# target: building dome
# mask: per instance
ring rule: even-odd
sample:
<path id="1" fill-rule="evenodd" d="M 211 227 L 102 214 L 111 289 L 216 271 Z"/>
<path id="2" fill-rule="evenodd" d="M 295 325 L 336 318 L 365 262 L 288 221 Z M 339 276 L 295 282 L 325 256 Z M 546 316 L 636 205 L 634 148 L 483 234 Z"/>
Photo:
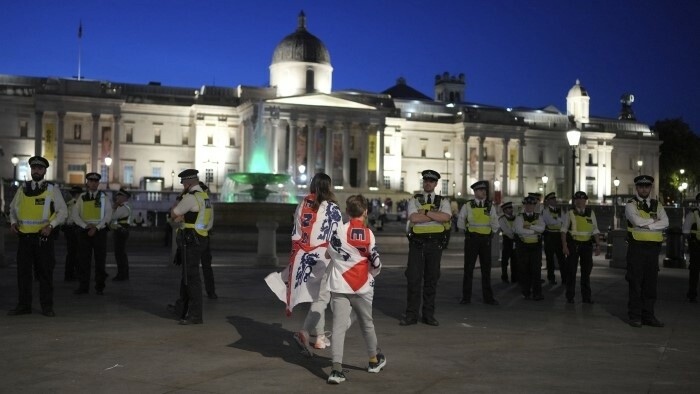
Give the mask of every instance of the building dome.
<path id="1" fill-rule="evenodd" d="M 299 14 L 298 21 L 298 26 L 295 32 L 284 38 L 277 46 L 274 51 L 272 61 L 272 65 L 283 62 L 300 62 L 326 64 L 330 65 L 330 56 L 326 47 L 320 39 L 310 33 L 306 29 L 306 18 L 303 11 Z"/>
<path id="2" fill-rule="evenodd" d="M 569 91 L 566 98 L 583 97 L 589 97 L 587 90 L 580 84 L 580 80 L 576 79 L 576 83 Z"/>

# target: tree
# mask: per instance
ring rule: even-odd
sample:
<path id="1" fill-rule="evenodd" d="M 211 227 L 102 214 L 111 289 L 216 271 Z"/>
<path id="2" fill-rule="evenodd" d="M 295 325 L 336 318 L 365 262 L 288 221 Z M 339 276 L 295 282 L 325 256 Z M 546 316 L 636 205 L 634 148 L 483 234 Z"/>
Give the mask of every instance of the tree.
<path id="1" fill-rule="evenodd" d="M 700 137 L 691 130 L 689 125 L 679 118 L 657 121 L 652 128 L 662 142 L 660 149 L 660 174 L 659 187 L 663 202 L 668 204 L 674 201 L 679 201 L 680 195 L 678 188 L 682 182 L 688 182 L 688 190 L 697 190 L 697 182 L 700 177 L 700 161 L 697 157 L 700 153 Z M 680 174 L 681 169 L 685 169 L 684 174 Z"/>

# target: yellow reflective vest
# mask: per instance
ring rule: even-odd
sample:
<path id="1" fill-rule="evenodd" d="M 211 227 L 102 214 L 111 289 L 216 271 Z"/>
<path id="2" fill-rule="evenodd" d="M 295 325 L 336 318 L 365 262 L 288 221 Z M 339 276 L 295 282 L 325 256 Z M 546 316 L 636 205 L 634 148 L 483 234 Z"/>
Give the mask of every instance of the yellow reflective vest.
<path id="1" fill-rule="evenodd" d="M 568 213 L 569 217 L 569 225 L 568 232 L 575 241 L 584 242 L 590 241 L 593 235 L 593 231 L 592 210 L 588 206 L 581 215 L 578 213 L 575 208 L 570 209 Z"/>
<path id="2" fill-rule="evenodd" d="M 637 241 L 656 242 L 663 242 L 663 232 L 659 230 L 644 229 L 639 227 L 635 227 L 633 223 L 628 220 L 628 231 L 632 238 Z M 635 197 L 627 202 L 630 203 L 636 203 L 640 217 L 647 219 L 657 217 L 659 206 L 658 201 L 654 199 L 650 199 L 651 204 L 646 210 L 642 206 L 642 201 Z"/>
<path id="3" fill-rule="evenodd" d="M 472 211 L 472 222 L 467 221 L 465 224 L 468 232 L 480 234 L 484 235 L 488 235 L 492 232 L 490 215 L 492 206 L 490 201 L 485 201 L 485 207 L 478 207 L 475 200 L 471 200 L 466 204 L 469 204 L 467 209 Z"/>
<path id="4" fill-rule="evenodd" d="M 558 219 L 561 214 L 561 208 L 558 207 L 553 209 L 549 207 L 545 207 L 549 212 L 549 213 L 554 220 Z M 546 226 L 546 230 L 552 232 L 559 232 L 561 228 L 560 224 L 555 225 L 551 225 L 547 224 Z"/>
<path id="5" fill-rule="evenodd" d="M 26 234 L 37 233 L 44 227 L 49 224 L 51 219 L 55 215 L 53 205 L 53 191 L 54 185 L 45 182 L 46 188 L 41 191 L 38 195 L 32 196 L 28 196 L 23 189 L 19 189 L 20 196 L 18 212 L 17 216 L 19 231 Z"/>
<path id="6" fill-rule="evenodd" d="M 187 212 L 184 216 L 184 228 L 194 229 L 198 234 L 205 237 L 208 236 L 208 232 L 207 228 L 212 216 L 212 206 L 208 195 L 206 192 L 197 190 L 190 193 L 195 199 L 199 208 L 199 212 Z"/>
<path id="7" fill-rule="evenodd" d="M 85 193 L 80 197 L 83 200 L 82 205 L 81 218 L 88 224 L 92 224 L 97 225 L 105 217 L 105 202 L 106 196 L 102 191 L 97 191 L 94 199 L 89 198 L 90 193 Z"/>
<path id="8" fill-rule="evenodd" d="M 442 223 L 436 221 L 414 224 L 409 221 L 409 231 L 414 234 L 419 235 L 441 234 L 449 231 L 451 227 L 451 221 L 449 221 Z M 439 207 L 443 196 L 436 195 L 434 200 L 431 204 L 427 204 L 424 199 L 424 194 L 418 194 L 413 197 L 420 203 L 420 210 L 427 210 L 429 211 Z"/>
<path id="9" fill-rule="evenodd" d="M 523 243 L 528 244 L 537 244 L 540 240 L 540 234 L 533 234 L 526 235 L 522 234 L 518 234 L 518 236 Z M 520 214 L 523 218 L 523 222 L 532 225 L 537 223 L 539 219 L 539 214 L 533 213 L 529 221 L 524 212 Z"/>

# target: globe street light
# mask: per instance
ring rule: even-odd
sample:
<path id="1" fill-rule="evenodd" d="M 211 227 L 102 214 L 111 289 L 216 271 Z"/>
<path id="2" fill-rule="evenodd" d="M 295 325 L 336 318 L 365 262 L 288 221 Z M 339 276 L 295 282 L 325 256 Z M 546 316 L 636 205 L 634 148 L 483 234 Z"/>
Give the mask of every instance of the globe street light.
<path id="1" fill-rule="evenodd" d="M 175 174 L 173 169 L 171 172 L 171 191 L 174 191 L 174 180 Z"/>
<path id="2" fill-rule="evenodd" d="M 638 175 L 641 175 L 641 169 L 643 165 L 643 162 L 640 158 L 637 162 L 638 170 Z"/>
<path id="3" fill-rule="evenodd" d="M 17 180 L 17 166 L 19 162 L 19 159 L 15 156 L 14 155 L 11 159 L 11 163 L 13 164 L 14 168 L 13 178 L 13 182 L 16 182 Z"/>
<path id="4" fill-rule="evenodd" d="M 449 160 L 451 157 L 451 153 L 448 151 L 444 152 L 444 154 L 446 161 L 446 177 L 445 181 L 446 189 L 446 195 L 449 195 Z"/>
<path id="5" fill-rule="evenodd" d="M 618 188 L 620 184 L 620 180 L 616 177 L 613 182 L 613 183 L 615 187 L 615 193 L 613 202 L 614 208 L 614 217 L 615 219 L 613 223 L 614 227 L 617 228 L 616 224 L 615 226 L 615 221 L 618 221 L 616 212 L 617 202 Z"/>
<path id="6" fill-rule="evenodd" d="M 541 180 L 542 180 L 544 187 L 544 194 L 546 197 L 547 191 L 546 192 L 547 185 L 549 178 L 545 172 L 544 176 L 542 176 Z"/>
<path id="7" fill-rule="evenodd" d="M 573 194 L 575 193 L 576 185 L 575 187 L 576 181 L 576 149 L 579 144 L 581 135 L 580 131 L 576 129 L 573 129 L 567 132 L 567 138 L 568 142 L 572 149 L 572 188 L 571 197 L 573 202 Z"/>
<path id="8" fill-rule="evenodd" d="M 106 156 L 104 159 L 104 163 L 107 167 L 106 187 L 108 191 L 110 188 L 110 167 L 112 163 L 112 159 L 110 156 Z"/>

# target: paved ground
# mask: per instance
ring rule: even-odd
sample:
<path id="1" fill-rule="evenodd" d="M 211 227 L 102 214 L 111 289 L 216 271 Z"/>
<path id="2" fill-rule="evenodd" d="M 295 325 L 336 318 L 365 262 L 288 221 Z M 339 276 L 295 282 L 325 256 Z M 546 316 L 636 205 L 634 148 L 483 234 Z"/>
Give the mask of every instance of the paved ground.
<path id="1" fill-rule="evenodd" d="M 133 250 L 130 282 L 108 283 L 104 296 L 71 294 L 77 284 L 61 282 L 64 267 L 60 263 L 55 272 L 55 318 L 45 318 L 39 313 L 37 288 L 33 315 L 13 317 L 0 313 L 0 392 L 133 393 L 317 392 L 330 389 L 340 392 L 584 392 L 665 393 L 698 392 L 700 356 L 700 306 L 684 302 L 688 270 L 661 269 L 659 285 L 658 317 L 666 323 L 666 328 L 632 328 L 625 323 L 627 287 L 622 270 L 608 268 L 607 261 L 597 257 L 592 276 L 595 305 L 566 304 L 562 287 L 545 285 L 544 302 L 524 301 L 516 287 L 499 282 L 500 270 L 492 270 L 494 292 L 502 305 L 495 307 L 481 304 L 479 271 L 475 275 L 473 305 L 460 306 L 462 252 L 456 248 L 446 250 L 439 289 L 437 315 L 441 327 L 423 326 L 399 327 L 398 320 L 405 307 L 404 253 L 399 239 L 380 234 L 380 242 L 389 246 L 382 257 L 385 267 L 377 282 L 374 316 L 380 345 L 389 362 L 380 374 L 365 373 L 366 359 L 359 330 L 354 326 L 347 336 L 345 358 L 348 381 L 338 387 L 328 387 L 324 381 L 330 370 L 330 350 L 321 350 L 313 360 L 302 357 L 290 337 L 300 326 L 306 310 L 301 306 L 290 319 L 284 316 L 282 305 L 266 287 L 263 278 L 274 269 L 253 267 L 255 256 L 247 253 L 217 253 L 215 259 L 218 300 L 204 300 L 204 326 L 179 326 L 164 307 L 175 299 L 180 273 L 168 263 L 167 248 Z M 7 311 L 16 303 L 15 267 L 0 268 L 0 307 Z M 116 270 L 110 255 L 108 270 L 113 277 Z M 8 252 L 15 246 L 8 242 Z"/>

